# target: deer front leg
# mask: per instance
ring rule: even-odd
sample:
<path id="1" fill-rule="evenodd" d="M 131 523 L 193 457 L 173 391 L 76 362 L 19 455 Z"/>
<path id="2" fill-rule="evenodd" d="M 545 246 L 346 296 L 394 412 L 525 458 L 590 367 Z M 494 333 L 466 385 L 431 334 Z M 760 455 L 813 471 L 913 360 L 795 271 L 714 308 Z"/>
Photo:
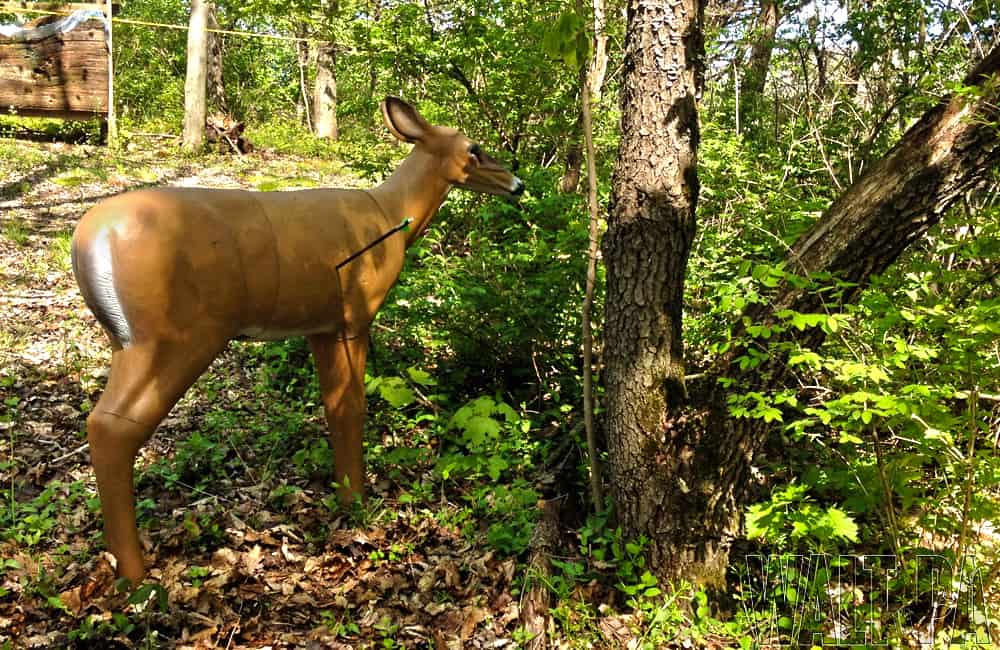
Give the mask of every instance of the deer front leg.
<path id="1" fill-rule="evenodd" d="M 366 409 L 364 375 L 368 345 L 368 332 L 354 338 L 345 338 L 339 335 L 328 334 L 312 336 L 309 341 L 315 360 L 334 454 L 334 480 L 340 485 L 338 495 L 342 503 L 350 503 L 364 496 L 363 434 Z"/>

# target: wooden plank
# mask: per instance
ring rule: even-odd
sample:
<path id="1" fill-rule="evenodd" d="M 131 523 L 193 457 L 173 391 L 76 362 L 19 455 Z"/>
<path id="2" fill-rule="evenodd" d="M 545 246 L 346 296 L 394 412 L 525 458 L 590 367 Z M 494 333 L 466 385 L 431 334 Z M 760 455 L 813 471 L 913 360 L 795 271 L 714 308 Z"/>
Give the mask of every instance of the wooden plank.
<path id="1" fill-rule="evenodd" d="M 52 110 L 30 109 L 21 109 L 10 113 L 5 110 L 5 114 L 17 117 L 34 117 L 58 119 L 87 121 L 95 119 L 102 119 L 106 116 L 104 112 L 83 111 L 66 111 Z"/>
<path id="2" fill-rule="evenodd" d="M 93 20 L 68 33 L 55 35 L 30 43 L 21 43 L 0 39 L 0 110 L 7 111 L 10 107 L 23 114 L 31 112 L 72 113 L 106 113 L 108 98 L 108 57 L 105 33 L 102 24 Z"/>

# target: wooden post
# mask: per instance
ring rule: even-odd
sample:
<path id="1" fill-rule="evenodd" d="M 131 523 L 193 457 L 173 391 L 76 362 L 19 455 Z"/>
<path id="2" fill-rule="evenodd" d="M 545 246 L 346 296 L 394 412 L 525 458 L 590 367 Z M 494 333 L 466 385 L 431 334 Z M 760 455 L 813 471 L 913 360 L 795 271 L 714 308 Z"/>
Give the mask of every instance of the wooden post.
<path id="1" fill-rule="evenodd" d="M 106 121 L 107 127 L 107 138 L 106 143 L 109 148 L 113 148 L 117 147 L 117 131 L 116 116 L 114 98 L 114 73 L 113 50 L 113 9 L 112 0 L 106 0 L 106 10 L 108 23 L 107 28 L 108 66 L 108 101 Z"/>
<path id="2" fill-rule="evenodd" d="M 187 73 L 185 87 L 185 112 L 183 132 L 183 146 L 190 149 L 197 149 L 203 143 L 206 119 L 207 39 L 207 28 L 210 0 L 192 0 L 187 43 Z"/>

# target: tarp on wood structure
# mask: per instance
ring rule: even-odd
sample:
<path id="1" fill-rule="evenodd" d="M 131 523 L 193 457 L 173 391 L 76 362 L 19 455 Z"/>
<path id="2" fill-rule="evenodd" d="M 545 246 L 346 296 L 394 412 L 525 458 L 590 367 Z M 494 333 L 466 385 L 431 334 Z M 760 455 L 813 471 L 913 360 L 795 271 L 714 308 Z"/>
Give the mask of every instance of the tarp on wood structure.
<path id="1" fill-rule="evenodd" d="M 109 59 L 109 26 L 107 16 L 98 9 L 81 9 L 63 18 L 38 25 L 0 27 L 0 111 L 26 115 L 78 118 L 89 118 L 106 115 L 108 107 Z"/>
<path id="2" fill-rule="evenodd" d="M 38 41 L 54 35 L 70 32 L 89 20 L 96 20 L 102 22 L 106 33 L 109 29 L 107 18 L 103 11 L 91 9 L 73 11 L 70 15 L 55 21 L 38 26 L 26 27 L 16 24 L 0 25 L 0 36 L 15 42 L 29 42 Z"/>

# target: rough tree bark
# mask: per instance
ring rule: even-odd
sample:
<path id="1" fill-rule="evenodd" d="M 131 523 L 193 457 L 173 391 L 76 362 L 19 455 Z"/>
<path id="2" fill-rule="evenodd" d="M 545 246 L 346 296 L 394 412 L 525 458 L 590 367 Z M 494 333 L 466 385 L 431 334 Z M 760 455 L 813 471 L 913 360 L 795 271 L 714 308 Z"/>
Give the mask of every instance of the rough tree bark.
<path id="1" fill-rule="evenodd" d="M 671 464 L 676 460 L 661 453 L 666 447 L 665 416 L 684 401 L 681 310 L 686 262 L 695 230 L 695 213 L 698 190 L 696 159 L 699 132 L 696 102 L 701 82 L 703 0 L 680 0 L 674 4 L 630 0 L 628 4 L 622 101 L 621 138 L 613 180 L 612 206 L 602 248 L 607 268 L 605 348 L 610 485 L 622 526 L 631 533 L 649 536 L 654 563 L 663 568 L 676 559 L 672 541 L 660 531 L 682 517 L 674 508 Z"/>
<path id="2" fill-rule="evenodd" d="M 335 44 L 328 42 L 324 42 L 317 45 L 317 70 L 314 91 L 314 97 L 313 116 L 316 135 L 321 138 L 338 139 L 339 133 L 337 118 L 337 91 L 335 67 L 336 63 L 336 55 Z"/>
<path id="3" fill-rule="evenodd" d="M 230 113 L 225 94 L 223 68 L 224 63 L 222 50 L 223 38 L 221 34 L 207 31 L 207 94 L 209 103 L 213 106 L 216 111 L 224 115 L 229 115 Z M 216 7 L 212 6 L 208 14 L 208 29 L 219 29 Z"/>
<path id="4" fill-rule="evenodd" d="M 650 292 L 656 277 L 655 286 L 678 287 L 684 271 L 668 256 L 679 256 L 689 240 L 687 231 L 659 226 L 662 220 L 647 218 L 637 226 L 631 254 L 608 246 L 608 320 L 617 330 L 607 334 L 609 451 L 615 496 L 628 534 L 650 537 L 653 563 L 659 576 L 721 585 L 732 540 L 739 535 L 754 455 L 762 448 L 768 429 L 760 421 L 730 419 L 725 406 L 725 393 L 711 377 L 704 382 L 708 389 L 684 405 L 672 397 L 683 395 L 678 385 L 680 359 L 675 331 L 664 326 L 680 320 L 680 293 Z M 859 285 L 840 299 L 854 301 L 873 276 L 885 270 L 913 242 L 922 236 L 962 195 L 987 182 L 1000 160 L 1000 84 L 994 82 L 1000 69 L 1000 51 L 998 47 L 966 77 L 965 84 L 980 86 L 980 95 L 945 98 L 918 121 L 889 153 L 848 189 L 798 241 L 789 254 L 789 268 L 804 273 L 828 272 Z M 734 377 L 746 388 L 763 391 L 780 387 L 788 374 L 782 359 L 776 357 L 742 376 L 722 358 L 715 373 Z M 786 286 L 769 307 L 749 315 L 758 322 L 769 322 L 784 308 L 811 313 L 820 308 L 818 294 Z M 814 347 L 823 341 L 818 328 L 797 334 L 800 344 Z M 643 111 L 629 102 L 649 100 L 645 95 L 626 94 L 622 114 Z M 675 142 L 671 133 L 656 132 L 656 142 Z M 674 157 L 690 162 L 692 153 L 678 148 Z M 618 177 L 614 191 L 617 196 L 629 179 Z M 623 131 L 622 155 L 626 153 L 629 131 Z M 626 318 L 635 322 L 630 330 L 619 325 Z M 611 218 L 618 228 L 621 220 L 614 211 Z M 641 221 L 643 212 L 637 207 L 634 220 Z"/>
<path id="5" fill-rule="evenodd" d="M 185 112 L 183 128 L 183 146 L 193 149 L 199 147 L 203 143 L 206 118 L 206 83 L 208 46 L 207 31 L 208 16 L 211 9 L 211 2 L 207 0 L 192 0 L 187 43 L 187 73 L 185 85 Z"/>
<path id="6" fill-rule="evenodd" d="M 1000 159 L 1000 140 L 997 123 L 1000 118 L 1000 89 L 996 83 L 985 83 L 1000 72 L 1000 47 L 992 52 L 965 77 L 964 85 L 981 87 L 983 93 L 977 98 L 949 97 L 942 100 L 907 131 L 898 143 L 835 201 L 817 223 L 795 243 L 789 255 L 790 267 L 800 273 L 830 272 L 859 285 L 844 298 L 849 301 L 856 297 L 871 276 L 882 272 L 911 244 L 941 219 L 944 213 L 965 193 L 985 183 Z M 803 311 L 814 307 L 816 296 L 789 289 L 775 302 L 775 310 L 791 308 Z"/>
<path id="7" fill-rule="evenodd" d="M 767 76 L 773 51 L 775 37 L 781 18 L 779 0 L 762 0 L 760 12 L 752 35 L 753 41 L 747 67 L 741 81 L 740 113 L 744 118 L 746 124 L 752 124 L 763 102 Z"/>

